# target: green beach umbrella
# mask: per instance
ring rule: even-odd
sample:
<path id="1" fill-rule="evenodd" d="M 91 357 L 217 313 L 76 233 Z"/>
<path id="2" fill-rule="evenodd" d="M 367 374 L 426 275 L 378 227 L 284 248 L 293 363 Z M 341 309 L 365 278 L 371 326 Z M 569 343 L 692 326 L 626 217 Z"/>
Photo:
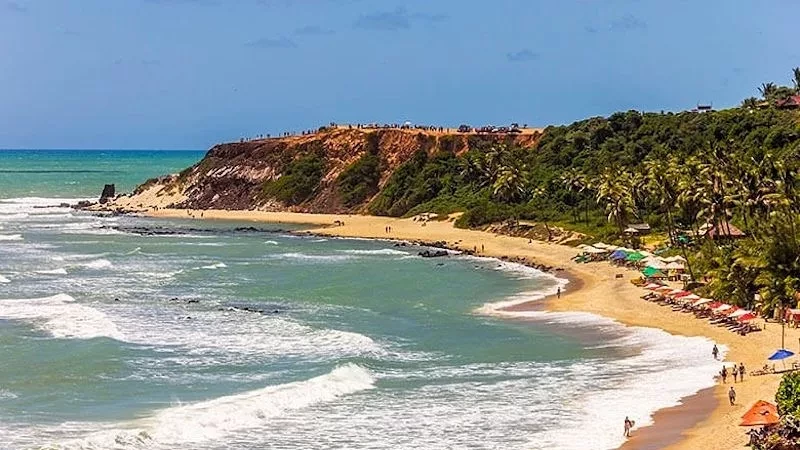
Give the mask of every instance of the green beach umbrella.
<path id="1" fill-rule="evenodd" d="M 655 268 L 651 267 L 647 267 L 641 272 L 647 277 L 664 277 L 663 273 L 659 270 Z"/>
<path id="2" fill-rule="evenodd" d="M 636 262 L 646 258 L 646 256 L 638 252 L 634 252 L 627 255 L 626 260 Z"/>

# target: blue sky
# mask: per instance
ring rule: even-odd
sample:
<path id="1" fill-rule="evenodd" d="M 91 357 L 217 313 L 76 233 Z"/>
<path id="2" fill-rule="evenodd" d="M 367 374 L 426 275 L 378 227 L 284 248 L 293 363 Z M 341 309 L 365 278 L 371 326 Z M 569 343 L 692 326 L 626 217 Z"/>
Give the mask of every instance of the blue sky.
<path id="1" fill-rule="evenodd" d="M 244 136 L 312 128 L 328 122 L 411 122 L 450 125 L 518 122 L 545 126 L 630 109 L 655 111 L 690 109 L 698 102 L 713 102 L 716 107 L 735 106 L 765 80 L 789 85 L 791 68 L 800 64 L 796 25 L 800 4 L 797 0 L 561 0 L 425 1 L 311 0 L 0 0 L 0 148 L 134 148 L 201 149 Z"/>

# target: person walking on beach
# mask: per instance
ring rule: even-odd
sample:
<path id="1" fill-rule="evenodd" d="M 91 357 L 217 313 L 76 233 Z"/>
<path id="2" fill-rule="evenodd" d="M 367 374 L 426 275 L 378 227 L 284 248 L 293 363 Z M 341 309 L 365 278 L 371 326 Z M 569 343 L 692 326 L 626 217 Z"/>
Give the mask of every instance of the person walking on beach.
<path id="1" fill-rule="evenodd" d="M 712 350 L 712 354 L 714 358 L 714 359 L 718 359 L 718 356 L 719 352 L 718 348 L 715 343 Z"/>
<path id="2" fill-rule="evenodd" d="M 560 299 L 561 295 L 561 289 L 560 285 L 557 289 L 557 298 Z"/>
<path id="3" fill-rule="evenodd" d="M 727 370 L 725 366 L 724 365 L 720 373 L 721 375 L 723 384 L 726 383 L 727 379 Z"/>
<path id="4" fill-rule="evenodd" d="M 743 363 L 740 363 L 739 368 L 740 383 L 744 381 L 745 370 L 745 367 Z"/>
<path id="5" fill-rule="evenodd" d="M 624 423 L 624 436 L 626 437 L 630 437 L 630 431 L 633 425 L 633 423 L 626 415 Z"/>
<path id="6" fill-rule="evenodd" d="M 732 372 L 734 383 L 738 382 L 737 381 L 738 371 L 738 366 L 734 364 L 733 369 L 732 367 Z"/>
<path id="7" fill-rule="evenodd" d="M 731 386 L 728 395 L 730 403 L 731 406 L 735 405 L 736 395 L 736 393 L 733 386 Z"/>

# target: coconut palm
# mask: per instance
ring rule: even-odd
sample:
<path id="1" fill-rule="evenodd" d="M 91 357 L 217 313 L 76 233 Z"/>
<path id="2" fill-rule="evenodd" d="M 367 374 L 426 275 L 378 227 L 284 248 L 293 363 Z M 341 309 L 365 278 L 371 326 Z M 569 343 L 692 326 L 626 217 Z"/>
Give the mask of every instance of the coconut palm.
<path id="1" fill-rule="evenodd" d="M 758 89 L 762 96 L 766 100 L 772 100 L 778 89 L 775 83 L 771 82 L 763 83 Z"/>
<path id="2" fill-rule="evenodd" d="M 793 80 L 794 88 L 797 93 L 800 93 L 800 67 L 795 67 L 793 70 Z"/>
<path id="3" fill-rule="evenodd" d="M 622 233 L 630 217 L 634 216 L 634 203 L 632 193 L 632 177 L 630 173 L 619 171 L 621 170 L 613 170 L 601 174 L 596 183 L 596 199 L 599 204 L 605 205 L 608 221 L 615 224 Z"/>

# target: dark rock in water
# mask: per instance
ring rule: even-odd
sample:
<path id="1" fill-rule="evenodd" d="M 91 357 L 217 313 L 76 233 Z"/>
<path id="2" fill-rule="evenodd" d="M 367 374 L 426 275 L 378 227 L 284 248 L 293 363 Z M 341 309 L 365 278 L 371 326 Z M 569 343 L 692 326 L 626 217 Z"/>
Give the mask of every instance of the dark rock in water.
<path id="1" fill-rule="evenodd" d="M 75 206 L 78 208 L 87 208 L 92 205 L 92 202 L 85 200 L 81 200 L 83 201 L 79 201 Z"/>
<path id="2" fill-rule="evenodd" d="M 199 300 L 195 299 L 191 299 L 186 301 L 187 304 L 199 303 Z"/>
<path id="3" fill-rule="evenodd" d="M 449 253 L 445 250 L 426 250 L 419 252 L 418 255 L 425 258 L 440 257 L 448 256 Z"/>
<path id="4" fill-rule="evenodd" d="M 61 203 L 60 202 L 59 207 L 64 208 L 68 208 L 72 206 L 68 203 Z"/>
<path id="5" fill-rule="evenodd" d="M 111 199 L 113 199 L 116 194 L 115 191 L 115 184 L 106 184 L 104 187 L 99 200 L 100 203 L 103 204 L 107 203 Z"/>

